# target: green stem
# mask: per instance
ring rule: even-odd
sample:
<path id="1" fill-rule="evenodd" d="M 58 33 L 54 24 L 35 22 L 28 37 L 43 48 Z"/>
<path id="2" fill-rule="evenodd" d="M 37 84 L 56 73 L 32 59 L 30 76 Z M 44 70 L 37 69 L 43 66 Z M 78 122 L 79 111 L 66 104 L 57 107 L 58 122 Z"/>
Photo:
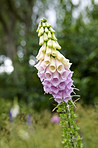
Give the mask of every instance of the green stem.
<path id="1" fill-rule="evenodd" d="M 71 114 L 69 109 L 69 105 L 67 103 L 66 111 L 67 109 L 67 113 L 68 125 L 69 129 L 71 129 L 72 131 L 71 126 L 70 120 Z M 70 138 L 72 146 L 73 147 L 74 147 L 73 138 L 73 136 L 71 132 L 70 131 L 70 135 L 71 139 Z"/>
<path id="2" fill-rule="evenodd" d="M 59 113 L 60 117 L 60 124 L 62 128 L 63 132 L 63 138 L 62 143 L 64 144 L 64 148 L 82 148 L 83 146 L 81 142 L 81 139 L 77 131 L 80 129 L 78 127 L 75 120 L 76 116 L 76 114 L 75 114 L 73 109 L 74 107 L 73 103 L 70 101 L 72 100 L 68 101 L 68 103 L 64 102 L 63 102 L 58 105 L 58 109 L 57 112 Z"/>

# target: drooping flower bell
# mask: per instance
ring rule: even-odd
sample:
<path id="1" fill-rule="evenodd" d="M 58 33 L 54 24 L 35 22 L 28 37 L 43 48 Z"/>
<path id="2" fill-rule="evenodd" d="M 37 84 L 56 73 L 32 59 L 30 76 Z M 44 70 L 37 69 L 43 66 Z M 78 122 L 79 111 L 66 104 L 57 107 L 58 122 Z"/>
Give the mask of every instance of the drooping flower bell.
<path id="1" fill-rule="evenodd" d="M 52 29 L 52 28 L 50 24 L 48 24 L 46 19 L 43 18 L 40 23 L 37 30 L 38 34 L 39 38 L 40 37 L 39 41 L 39 45 L 41 45 L 42 46 L 39 51 L 37 56 L 36 58 L 40 61 L 34 66 L 37 68 L 38 72 L 38 76 L 42 82 L 45 93 L 53 94 L 51 95 L 53 96 L 55 101 L 59 103 L 63 101 L 68 102 L 69 99 L 71 99 L 71 93 L 73 92 L 72 83 L 73 85 L 73 80 L 71 79 L 73 72 L 70 71 L 71 62 L 70 64 L 69 61 L 69 60 L 64 57 L 59 51 L 61 48 L 61 47 L 58 43 L 54 33 L 56 32 Z"/>

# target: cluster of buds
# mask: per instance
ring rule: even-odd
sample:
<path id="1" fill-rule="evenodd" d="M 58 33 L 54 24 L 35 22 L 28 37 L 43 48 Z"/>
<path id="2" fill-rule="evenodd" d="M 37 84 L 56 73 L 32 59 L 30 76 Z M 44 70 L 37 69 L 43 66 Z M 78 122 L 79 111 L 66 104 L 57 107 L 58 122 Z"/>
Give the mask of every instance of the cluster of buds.
<path id="1" fill-rule="evenodd" d="M 38 72 L 38 76 L 40 79 L 43 85 L 45 93 L 48 93 L 53 95 L 55 101 L 59 103 L 63 101 L 68 102 L 69 99 L 71 99 L 71 95 L 70 95 L 73 91 L 72 85 L 73 83 L 72 79 L 71 79 L 73 72 L 70 71 L 71 62 L 70 64 L 69 61 L 69 60 L 64 57 L 59 51 L 61 48 L 61 47 L 58 43 L 54 33 L 56 32 L 54 31 L 49 23 L 48 24 L 46 19 L 42 19 L 38 27 L 37 31 L 38 33 L 39 38 L 40 36 L 39 45 L 43 47 L 41 47 L 38 54 L 36 58 L 40 61 L 34 66 L 37 68 Z"/>

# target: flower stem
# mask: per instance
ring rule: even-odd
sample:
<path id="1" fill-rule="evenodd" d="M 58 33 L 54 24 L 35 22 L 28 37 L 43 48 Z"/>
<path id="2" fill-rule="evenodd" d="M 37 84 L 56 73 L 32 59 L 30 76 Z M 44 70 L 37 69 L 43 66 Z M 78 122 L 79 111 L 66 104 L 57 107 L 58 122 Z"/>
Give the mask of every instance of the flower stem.
<path id="1" fill-rule="evenodd" d="M 62 142 L 64 146 L 64 148 L 82 148 L 83 146 L 81 141 L 81 137 L 80 137 L 78 132 L 79 128 L 77 125 L 76 121 L 75 120 L 75 119 L 77 116 L 74 111 L 74 106 L 71 100 L 69 101 L 67 102 L 69 103 L 63 102 L 62 102 L 58 105 L 58 109 L 57 112 L 59 113 L 60 119 L 60 124 L 62 128 L 63 132 L 62 137 L 63 135 L 63 139 Z"/>

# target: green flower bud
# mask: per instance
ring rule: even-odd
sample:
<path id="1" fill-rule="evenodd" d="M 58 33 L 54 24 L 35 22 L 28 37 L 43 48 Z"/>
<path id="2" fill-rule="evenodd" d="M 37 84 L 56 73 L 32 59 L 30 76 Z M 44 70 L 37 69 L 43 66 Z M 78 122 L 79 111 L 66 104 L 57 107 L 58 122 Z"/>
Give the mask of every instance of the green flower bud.
<path id="1" fill-rule="evenodd" d="M 37 56 L 35 57 L 39 60 L 43 60 L 45 55 L 45 53 L 40 50 Z"/>
<path id="2" fill-rule="evenodd" d="M 52 35 L 52 39 L 56 41 L 57 41 L 57 37 L 56 39 L 54 32 Z"/>
<path id="3" fill-rule="evenodd" d="M 48 33 L 49 32 L 46 26 L 45 28 L 45 32 Z"/>
<path id="4" fill-rule="evenodd" d="M 44 43 L 40 49 L 42 52 L 46 52 L 46 42 L 44 42 Z"/>
<path id="5" fill-rule="evenodd" d="M 39 27 L 38 27 L 36 32 L 39 32 Z"/>
<path id="6" fill-rule="evenodd" d="M 43 18 L 42 21 L 45 22 L 47 21 L 46 18 Z"/>
<path id="7" fill-rule="evenodd" d="M 53 45 L 53 41 L 50 39 L 47 43 L 48 47 L 50 47 L 50 49 Z"/>
<path id="8" fill-rule="evenodd" d="M 42 22 L 43 22 L 43 19 L 39 20 Z"/>
<path id="9" fill-rule="evenodd" d="M 39 32 L 39 30 L 41 27 L 41 23 L 40 21 L 38 28 L 37 27 L 37 32 Z"/>
<path id="10" fill-rule="evenodd" d="M 54 33 L 56 31 L 54 30 L 50 27 L 51 28 L 49 28 L 52 33 Z"/>
<path id="11" fill-rule="evenodd" d="M 51 32 L 49 30 L 48 34 L 48 38 L 49 38 L 53 37 L 51 36 Z"/>
<path id="12" fill-rule="evenodd" d="M 50 24 L 46 22 L 46 26 L 48 27 L 52 27 L 51 26 Z"/>
<path id="13" fill-rule="evenodd" d="M 44 43 L 44 39 L 42 35 L 40 38 L 39 45 L 42 45 Z"/>
<path id="14" fill-rule="evenodd" d="M 44 41 L 47 41 L 48 39 L 48 37 L 46 33 L 44 33 Z"/>
<path id="15" fill-rule="evenodd" d="M 57 45 L 55 41 L 53 41 L 53 48 L 56 49 L 57 47 Z"/>
<path id="16" fill-rule="evenodd" d="M 61 49 L 61 46 L 57 43 L 59 42 L 55 41 L 56 45 L 57 50 L 58 49 Z"/>
<path id="17" fill-rule="evenodd" d="M 43 23 L 43 27 L 47 26 L 46 25 L 46 23 Z"/>
<path id="18" fill-rule="evenodd" d="M 42 25 L 40 21 L 38 28 L 39 26 L 39 29 Z"/>
<path id="19" fill-rule="evenodd" d="M 51 49 L 52 48 L 47 47 L 46 52 L 46 54 L 50 56 L 51 52 L 52 52 Z"/>
<path id="20" fill-rule="evenodd" d="M 44 28 L 42 27 L 41 27 L 38 34 L 39 38 L 44 32 Z"/>

